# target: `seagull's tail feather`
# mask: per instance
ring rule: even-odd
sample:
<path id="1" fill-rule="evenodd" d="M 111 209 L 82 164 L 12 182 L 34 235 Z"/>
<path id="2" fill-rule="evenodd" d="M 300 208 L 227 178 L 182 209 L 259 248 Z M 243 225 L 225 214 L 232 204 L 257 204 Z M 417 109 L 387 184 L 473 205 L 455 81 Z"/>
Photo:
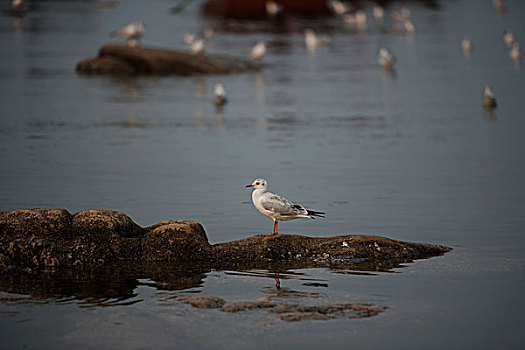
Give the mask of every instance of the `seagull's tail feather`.
<path id="1" fill-rule="evenodd" d="M 309 210 L 307 210 L 307 215 L 311 217 L 309 218 L 315 219 L 315 217 L 319 217 L 323 218 L 325 217 L 325 213 L 324 212 Z"/>

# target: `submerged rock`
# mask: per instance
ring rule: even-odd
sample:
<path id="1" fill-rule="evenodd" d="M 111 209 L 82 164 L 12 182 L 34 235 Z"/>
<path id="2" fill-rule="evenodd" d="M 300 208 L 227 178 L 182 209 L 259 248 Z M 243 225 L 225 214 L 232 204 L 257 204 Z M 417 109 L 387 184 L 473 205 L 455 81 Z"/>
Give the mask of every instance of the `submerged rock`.
<path id="1" fill-rule="evenodd" d="M 173 297 L 169 299 L 171 300 L 178 301 L 192 305 L 193 307 L 202 308 L 221 308 L 226 302 L 222 299 L 218 297 L 205 295 L 198 295 L 194 296 L 189 296 Z"/>
<path id="2" fill-rule="evenodd" d="M 258 235 L 235 241 L 211 245 L 202 226 L 198 222 L 174 220 L 166 221 L 144 228 L 139 226 L 125 214 L 117 211 L 101 210 L 82 211 L 73 215 L 64 209 L 30 209 L 10 212 L 0 212 L 0 273 L 17 270 L 24 271 L 46 268 L 90 266 L 94 265 L 105 266 L 130 264 L 151 264 L 165 262 L 182 269 L 187 269 L 267 268 L 276 267 L 295 268 L 325 266 L 333 268 L 350 268 L 354 270 L 385 271 L 414 260 L 444 254 L 451 248 L 428 244 L 404 242 L 376 236 L 348 235 L 329 237 L 311 237 L 281 234 L 273 236 Z"/>
<path id="3" fill-rule="evenodd" d="M 101 47 L 97 57 L 84 59 L 77 64 L 76 69 L 79 73 L 90 74 L 121 75 L 164 75 L 221 74 L 257 70 L 262 68 L 261 63 L 234 58 L 210 55 L 194 55 L 186 52 L 170 49 L 139 46 L 134 47 L 118 44 L 108 44 Z"/>

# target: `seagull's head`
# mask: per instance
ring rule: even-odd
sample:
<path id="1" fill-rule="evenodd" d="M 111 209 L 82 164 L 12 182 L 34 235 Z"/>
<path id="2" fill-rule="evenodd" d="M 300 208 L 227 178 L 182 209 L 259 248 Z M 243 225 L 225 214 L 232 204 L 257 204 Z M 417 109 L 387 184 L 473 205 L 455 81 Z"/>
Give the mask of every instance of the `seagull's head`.
<path id="1" fill-rule="evenodd" d="M 253 183 L 245 186 L 246 187 L 252 187 L 256 189 L 267 189 L 267 181 L 264 179 L 255 179 Z"/>

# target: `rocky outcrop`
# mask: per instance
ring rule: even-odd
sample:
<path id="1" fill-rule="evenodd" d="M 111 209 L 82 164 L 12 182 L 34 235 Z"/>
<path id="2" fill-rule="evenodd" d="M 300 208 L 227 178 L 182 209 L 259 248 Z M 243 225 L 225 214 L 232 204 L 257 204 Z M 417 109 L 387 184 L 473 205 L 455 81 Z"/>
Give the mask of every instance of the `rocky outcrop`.
<path id="1" fill-rule="evenodd" d="M 443 254 L 451 249 L 442 246 L 398 241 L 376 236 L 348 235 L 329 237 L 309 237 L 297 235 L 258 235 L 235 241 L 211 245 L 202 226 L 198 222 L 174 220 L 166 221 L 144 228 L 137 225 L 124 213 L 107 210 L 90 210 L 72 214 L 64 209 L 31 209 L 0 213 L 0 273 L 12 271 L 30 271 L 44 268 L 102 266 L 164 263 L 184 269 L 266 268 L 285 265 L 289 268 L 324 266 L 350 268 L 354 270 L 385 271 L 414 260 Z"/>
<path id="2" fill-rule="evenodd" d="M 133 47 L 117 44 L 108 44 L 101 47 L 97 57 L 84 59 L 78 63 L 76 69 L 79 73 L 88 74 L 117 75 L 165 75 L 222 74 L 258 70 L 262 68 L 261 63 L 234 58 L 209 55 L 194 55 L 186 52 L 170 49 L 139 46 Z"/>

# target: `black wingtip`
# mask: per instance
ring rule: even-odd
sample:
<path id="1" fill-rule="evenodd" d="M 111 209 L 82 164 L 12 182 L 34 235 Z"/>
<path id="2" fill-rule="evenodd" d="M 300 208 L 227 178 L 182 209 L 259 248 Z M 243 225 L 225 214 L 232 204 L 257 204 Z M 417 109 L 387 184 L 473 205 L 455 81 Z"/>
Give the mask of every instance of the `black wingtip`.
<path id="1" fill-rule="evenodd" d="M 316 211 L 310 210 L 308 210 L 308 215 L 313 216 L 315 216 L 323 218 L 325 217 L 325 213 L 323 212 Z"/>

